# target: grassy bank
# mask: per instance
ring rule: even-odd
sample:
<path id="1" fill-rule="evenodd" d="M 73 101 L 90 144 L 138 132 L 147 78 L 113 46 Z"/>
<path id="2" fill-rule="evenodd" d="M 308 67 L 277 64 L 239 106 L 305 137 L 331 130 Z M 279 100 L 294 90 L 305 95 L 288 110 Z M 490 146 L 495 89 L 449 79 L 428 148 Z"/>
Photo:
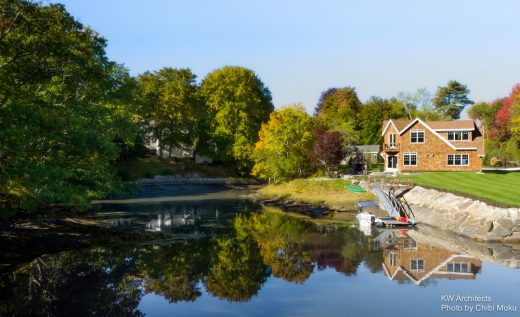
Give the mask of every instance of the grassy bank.
<path id="1" fill-rule="evenodd" d="M 504 173 L 486 173 L 480 174 L 472 172 L 425 172 L 421 173 L 400 176 L 399 179 L 405 181 L 412 180 L 414 185 L 450 192 L 466 197 L 478 199 L 493 204 L 491 205 L 520 207 L 520 173 L 516 172 Z"/>
<path id="2" fill-rule="evenodd" d="M 322 205 L 333 210 L 356 210 L 356 202 L 365 201 L 374 201 L 375 197 L 369 193 L 356 193 L 344 189 L 344 186 L 352 184 L 347 180 L 324 180 L 298 179 L 290 182 L 279 184 L 266 186 L 259 190 L 260 195 L 269 199 L 278 199 L 296 201 L 294 202 L 318 205 Z"/>
<path id="3" fill-rule="evenodd" d="M 304 214 L 295 212 L 285 211 L 277 207 L 269 206 L 262 206 L 262 212 L 285 216 L 300 220 L 307 221 L 320 225 L 332 225 L 343 228 L 348 227 L 353 225 L 357 225 L 357 219 L 355 218 L 355 214 L 335 211 L 328 214 L 326 216 L 314 218 Z"/>

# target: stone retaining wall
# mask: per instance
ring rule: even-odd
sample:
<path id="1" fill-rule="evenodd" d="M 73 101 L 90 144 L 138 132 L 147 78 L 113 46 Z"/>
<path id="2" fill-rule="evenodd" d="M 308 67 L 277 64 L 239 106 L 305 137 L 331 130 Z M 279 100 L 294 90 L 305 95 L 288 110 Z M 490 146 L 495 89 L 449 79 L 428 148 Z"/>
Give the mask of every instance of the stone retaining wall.
<path id="1" fill-rule="evenodd" d="M 418 222 L 423 223 L 439 228 L 450 230 L 459 234 L 478 240 L 491 242 L 493 241 L 512 242 L 516 243 L 520 242 L 520 208 L 506 208 L 494 207 L 480 201 L 457 196 L 453 194 L 420 187 L 416 186 L 409 192 L 404 195 L 405 198 L 411 206 Z"/>

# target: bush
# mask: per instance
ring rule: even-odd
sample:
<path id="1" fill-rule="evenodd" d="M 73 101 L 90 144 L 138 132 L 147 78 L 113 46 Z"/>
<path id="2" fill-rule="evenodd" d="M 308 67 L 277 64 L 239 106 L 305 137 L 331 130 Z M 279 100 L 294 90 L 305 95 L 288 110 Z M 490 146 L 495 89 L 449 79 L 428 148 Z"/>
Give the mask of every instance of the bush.
<path id="1" fill-rule="evenodd" d="M 503 164 L 502 160 L 496 157 L 492 157 L 490 160 L 490 165 L 493 167 L 499 167 L 503 165 Z"/>

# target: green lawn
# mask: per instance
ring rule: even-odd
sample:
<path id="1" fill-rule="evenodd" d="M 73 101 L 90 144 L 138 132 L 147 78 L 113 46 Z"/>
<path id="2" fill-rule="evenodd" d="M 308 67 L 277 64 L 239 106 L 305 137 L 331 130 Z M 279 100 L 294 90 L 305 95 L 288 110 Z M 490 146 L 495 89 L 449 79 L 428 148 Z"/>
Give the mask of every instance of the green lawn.
<path id="1" fill-rule="evenodd" d="M 491 173 L 489 172 L 482 174 L 471 172 L 424 172 L 411 175 L 406 175 L 400 176 L 400 180 L 407 180 L 412 179 L 414 185 L 418 185 L 423 187 L 447 191 L 467 197 L 474 198 L 487 202 L 493 205 L 520 207 L 520 172 L 500 173 Z"/>

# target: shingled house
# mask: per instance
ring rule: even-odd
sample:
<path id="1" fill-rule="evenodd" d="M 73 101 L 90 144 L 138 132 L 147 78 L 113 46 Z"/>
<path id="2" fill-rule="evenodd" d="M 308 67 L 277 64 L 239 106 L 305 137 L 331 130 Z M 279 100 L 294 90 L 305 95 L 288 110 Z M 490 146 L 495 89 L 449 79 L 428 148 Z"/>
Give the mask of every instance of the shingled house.
<path id="1" fill-rule="evenodd" d="M 473 120 L 439 121 L 424 121 L 417 118 L 413 120 L 392 119 L 384 121 L 382 129 L 383 142 L 382 155 L 385 160 L 385 172 L 428 171 L 481 171 L 484 154 L 484 143 L 483 132 Z"/>

